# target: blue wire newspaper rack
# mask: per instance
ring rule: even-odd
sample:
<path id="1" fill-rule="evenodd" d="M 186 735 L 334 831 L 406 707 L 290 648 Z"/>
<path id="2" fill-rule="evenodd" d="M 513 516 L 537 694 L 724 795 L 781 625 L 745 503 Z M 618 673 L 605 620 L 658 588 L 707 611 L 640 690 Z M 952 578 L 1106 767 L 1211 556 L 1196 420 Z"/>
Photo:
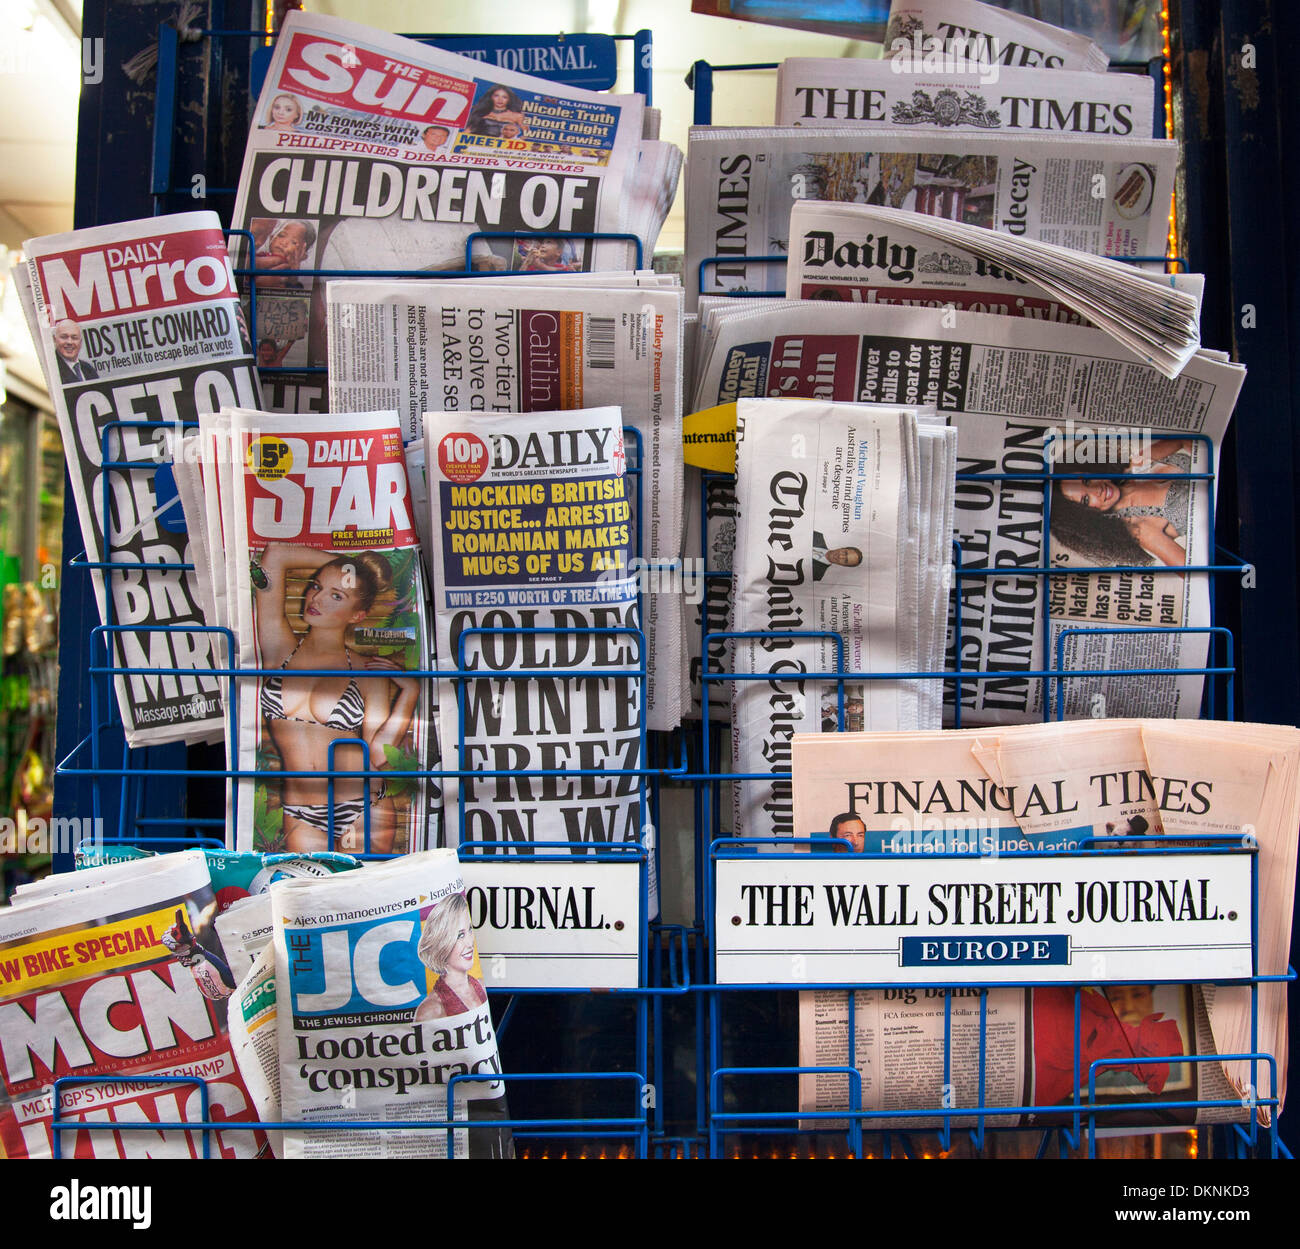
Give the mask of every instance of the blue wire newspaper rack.
<path id="1" fill-rule="evenodd" d="M 547 1113 L 525 1114 L 508 1122 L 527 1151 L 546 1157 L 608 1146 L 618 1157 L 718 1157 L 772 1151 L 863 1156 L 922 1156 L 929 1148 L 905 1121 L 925 1121 L 943 1149 L 966 1141 L 974 1151 L 987 1150 L 1002 1130 L 988 1124 L 1008 1108 L 986 1104 L 986 1002 L 981 998 L 976 1103 L 889 1114 L 862 1111 L 861 1079 L 851 1048 L 844 1064 L 809 1069 L 784 1061 L 760 1062 L 772 1047 L 735 1020 L 789 999 L 798 982 L 741 988 L 715 983 L 713 896 L 718 862 L 751 858 L 761 843 L 728 838 L 721 814 L 723 785 L 738 778 L 725 764 L 725 737 L 709 720 L 710 689 L 752 677 L 707 664 L 711 645 L 738 635 L 714 628 L 701 610 L 703 718 L 671 735 L 641 732 L 641 766 L 626 773 L 636 779 L 644 828 L 661 829 L 665 787 L 687 788 L 692 808 L 693 913 L 689 924 L 649 918 L 649 873 L 662 844 L 605 845 L 576 852 L 566 843 L 537 843 L 527 865 L 543 882 L 552 863 L 637 863 L 640 897 L 636 988 L 492 988 L 503 1047 L 511 1044 L 530 1002 L 615 1008 L 613 1028 L 598 1032 L 599 1056 L 565 1070 L 509 1072 L 512 1096 Z M 105 621 L 91 630 L 90 729 L 59 764 L 59 774 L 87 788 L 107 842 L 159 849 L 224 846 L 224 785 L 255 773 L 212 766 L 195 756 L 177 768 L 175 751 L 126 748 L 112 686 L 115 677 L 177 678 L 186 669 L 125 667 L 116 664 L 113 637 L 131 627 L 115 622 L 110 593 Z M 1234 635 L 1211 619 L 1204 666 L 1080 671 L 1069 667 L 1069 640 L 1093 629 L 1068 630 L 1051 646 L 1043 635 L 1045 667 L 1015 676 L 1042 682 L 1042 718 L 1064 718 L 1068 684 L 1110 676 L 1205 677 L 1205 710 L 1232 718 L 1236 661 Z M 157 213 L 191 189 L 176 185 L 176 129 L 182 62 L 181 38 L 172 26 L 161 27 L 151 189 Z M 1107 1061 L 1090 1064 L 1085 1097 L 1076 1028 L 1075 1092 L 1060 1124 L 1041 1132 L 1037 1154 L 1097 1151 L 1097 1136 L 1114 1109 L 1098 1099 L 1097 1078 Z M 965 687 L 1006 676 L 1005 670 L 960 667 L 961 614 L 953 612 L 953 667 L 932 674 L 847 672 L 840 649 L 832 671 L 800 675 L 803 680 L 835 684 L 838 727 L 845 727 L 846 681 L 905 679 L 943 681 L 958 725 Z M 192 1132 L 196 1154 L 211 1156 L 214 1132 L 304 1125 L 230 1123 L 211 1117 L 206 1083 L 183 1077 L 132 1077 L 133 1082 L 178 1086 L 195 1095 L 195 1112 L 174 1123 L 106 1124 L 106 1129 L 144 1134 L 141 1152 L 161 1132 Z M 814 1114 L 793 1109 L 793 1080 L 812 1071 L 843 1076 L 849 1095 L 848 1109 Z M 211 670 L 227 687 L 232 741 L 239 739 L 238 705 L 242 683 L 264 674 L 234 666 L 233 636 L 227 629 L 182 630 L 208 633 L 225 664 Z M 1249 1125 L 1232 1124 L 1223 1147 L 1234 1154 L 1284 1154 L 1275 1123 L 1263 1130 L 1252 1115 Z M 243 50 L 266 41 L 264 31 L 199 31 L 209 62 L 219 64 L 226 42 Z M 956 544 L 953 600 L 1008 571 L 974 566 Z M 693 71 L 697 123 L 711 118 L 712 72 L 761 67 L 698 64 Z M 157 466 L 112 459 L 113 439 L 138 422 L 116 422 L 103 433 L 101 474 L 137 473 Z M 55 1153 L 60 1155 L 66 1132 L 97 1130 L 67 1115 L 57 1095 L 80 1084 L 114 1081 L 107 1076 L 56 1084 Z M 455 1117 L 454 1097 L 445 1119 L 422 1123 L 341 1125 L 353 1130 L 394 1127 L 454 1133 L 475 1130 Z M 464 727 L 464 683 L 470 679 L 462 640 L 455 667 L 419 673 L 458 685 L 458 719 Z M 1183 572 L 1210 578 L 1241 576 L 1249 565 L 1213 547 L 1217 562 Z M 69 571 L 117 576 L 139 570 L 130 565 L 88 560 L 83 553 L 68 560 Z M 417 778 L 489 778 L 503 773 L 467 769 L 458 750 L 456 766 L 406 773 Z M 634 40 L 637 86 L 649 99 L 650 37 L 641 31 Z M 156 807 L 154 794 L 187 784 L 192 802 L 181 814 Z M 637 549 L 644 490 L 636 431 L 627 431 L 637 490 Z M 1013 572 L 1049 582 L 1065 572 L 1052 566 L 1046 519 L 1043 567 Z M 705 587 L 730 579 L 730 569 L 709 568 L 706 534 L 699 554 Z M 333 781 L 376 776 L 362 742 L 362 767 L 324 773 Z M 638 658 L 621 675 L 645 685 L 644 636 L 634 630 Z M 951 1001 L 945 1004 L 944 1069 L 950 1075 L 954 1059 Z M 467 244 L 465 268 L 452 274 L 380 272 L 373 276 L 474 278 Z M 493 854 L 499 844 L 477 840 L 461 847 L 465 863 Z M 1275 1071 L 1275 1058 L 1254 1045 L 1236 1057 Z M 365 791 L 362 858 L 383 858 L 370 850 L 370 794 Z M 1049 496 L 1050 473 L 987 476 L 1040 484 Z M 192 564 L 148 564 L 148 571 L 189 571 Z M 247 294 L 256 342 L 256 290 L 249 282 Z M 1255 975 L 1247 981 L 1255 999 L 1260 984 L 1280 977 Z M 783 842 L 781 858 L 795 858 L 799 840 Z M 744 258 L 758 264 L 784 263 L 784 255 Z M 725 479 L 704 473 L 701 494 Z M 309 371 L 290 367 L 262 370 L 268 376 Z M 493 675 L 528 681 L 529 670 Z M 628 236 L 590 235 L 573 237 L 627 241 Z M 233 188 L 213 187 L 208 196 L 233 195 Z M 332 276 L 320 270 L 302 270 L 307 279 Z M 509 776 L 555 776 L 542 770 Z M 1077 1020 L 1082 987 L 1074 988 Z M 1150 629 L 1172 636 L 1185 629 Z M 610 1039 L 622 1047 L 611 1059 Z"/>

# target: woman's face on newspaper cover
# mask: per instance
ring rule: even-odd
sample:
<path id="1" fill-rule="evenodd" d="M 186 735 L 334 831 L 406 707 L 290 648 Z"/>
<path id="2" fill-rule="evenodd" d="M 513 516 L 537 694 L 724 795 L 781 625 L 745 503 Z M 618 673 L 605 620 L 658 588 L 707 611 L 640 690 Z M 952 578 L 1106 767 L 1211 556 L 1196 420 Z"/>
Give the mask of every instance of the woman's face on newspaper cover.
<path id="1" fill-rule="evenodd" d="M 508 92 L 502 88 L 498 88 L 492 92 L 490 97 L 493 107 L 493 111 L 500 112 L 507 110 L 510 102 L 510 98 Z"/>
<path id="2" fill-rule="evenodd" d="M 364 618 L 365 610 L 361 606 L 355 582 L 350 583 L 345 579 L 344 570 L 336 567 L 325 567 L 309 582 L 304 598 L 303 616 L 309 624 L 314 626 L 337 627 L 355 623 Z"/>
<path id="3" fill-rule="evenodd" d="M 1089 479 L 1080 481 L 1068 481 L 1061 483 L 1061 489 L 1066 498 L 1095 510 L 1108 511 L 1116 506 L 1120 498 L 1120 484 L 1114 481 Z"/>
<path id="4" fill-rule="evenodd" d="M 474 957 L 474 945 L 473 936 L 467 924 L 459 929 L 446 959 L 446 970 L 451 971 L 468 972 L 473 965 Z"/>
<path id="5" fill-rule="evenodd" d="M 296 124 L 301 116 L 301 110 L 297 102 L 293 97 L 286 95 L 279 95 L 272 102 L 270 111 L 272 124 Z"/>

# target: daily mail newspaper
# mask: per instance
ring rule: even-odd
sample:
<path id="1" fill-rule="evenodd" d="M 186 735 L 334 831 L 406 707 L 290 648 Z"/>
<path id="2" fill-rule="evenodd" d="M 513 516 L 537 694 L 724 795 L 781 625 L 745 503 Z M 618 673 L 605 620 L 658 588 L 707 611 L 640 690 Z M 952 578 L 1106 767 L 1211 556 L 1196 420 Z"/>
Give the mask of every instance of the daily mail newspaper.
<path id="1" fill-rule="evenodd" d="M 639 674 L 644 658 L 636 580 L 629 570 L 631 533 L 621 412 L 614 407 L 555 413 L 503 414 L 427 413 L 425 421 L 435 553 L 435 621 L 440 670 L 483 673 L 469 680 L 439 682 L 443 740 L 460 748 L 446 750 L 449 769 L 494 774 L 447 781 L 445 800 L 447 842 L 494 844 L 529 855 L 535 842 L 565 842 L 575 853 L 643 839 L 643 693 Z M 530 770 L 552 774 L 514 779 L 511 774 Z"/>
<path id="2" fill-rule="evenodd" d="M 776 124 L 797 126 L 914 127 L 930 130 L 1020 132 L 1144 138 L 1153 134 L 1155 84 L 1145 75 L 1134 75 L 991 67 L 985 72 L 931 73 L 888 56 L 884 59 L 840 58 L 788 58 L 778 69 Z"/>
<path id="3" fill-rule="evenodd" d="M 134 675 L 115 678 L 116 696 L 129 745 L 219 738 L 225 717 L 217 678 L 205 674 L 230 662 L 218 634 L 164 629 L 205 623 L 194 575 L 176 568 L 195 558 L 171 473 L 170 440 L 205 413 L 230 405 L 259 406 L 259 389 L 230 262 L 216 213 L 196 212 L 107 226 L 30 240 L 25 281 L 33 340 L 41 345 L 49 392 L 56 407 L 87 559 L 94 562 L 171 566 L 151 573 L 136 569 L 108 574 L 91 573 L 102 621 L 127 628 L 112 636 L 114 664 L 136 668 L 180 668 L 181 675 Z M 133 467 L 100 471 L 105 461 Z"/>
<path id="4" fill-rule="evenodd" d="M 507 1116 L 500 1060 L 459 864 L 453 851 L 430 851 L 367 867 L 363 872 L 330 880 L 277 882 L 272 889 L 275 929 L 274 979 L 279 1050 L 279 1092 L 285 1121 L 430 1123 L 454 1121 L 485 1125 L 470 1131 L 420 1127 L 352 1128 L 328 1126 L 284 1130 L 286 1157 L 512 1157 L 510 1131 L 490 1124 Z M 451 1085 L 455 1076 L 486 1076 Z"/>
<path id="5" fill-rule="evenodd" d="M 438 786 L 406 774 L 437 768 L 436 731 L 427 701 L 428 681 L 404 674 L 429 669 L 425 596 L 400 431 L 393 411 L 296 417 L 237 410 L 231 412 L 235 465 L 229 531 L 239 565 L 231 575 L 236 594 L 240 665 L 268 674 L 241 682 L 238 764 L 259 777 L 240 781 L 236 845 L 240 849 L 400 854 L 437 843 Z M 371 771 L 369 778 L 332 774 Z"/>
<path id="6" fill-rule="evenodd" d="M 627 479 L 636 572 L 644 570 L 643 622 L 648 645 L 647 727 L 670 732 L 681 720 L 681 691 L 684 666 L 680 601 L 683 498 L 681 329 L 683 294 L 680 288 L 581 289 L 575 284 L 536 286 L 546 279 L 528 278 L 516 285 L 431 281 L 396 283 L 351 281 L 329 283 L 331 406 L 336 409 L 401 408 L 407 440 L 420 435 L 422 412 L 437 408 L 463 412 L 471 427 L 480 412 L 554 411 L 617 405 L 634 434 Z"/>
<path id="7" fill-rule="evenodd" d="M 1223 1053 L 1203 991 L 1197 986 L 1154 984 L 1086 987 L 1080 993 L 1079 1062 L 1075 1062 L 1075 991 L 1071 986 L 1029 989 L 877 989 L 856 993 L 855 1061 L 863 1076 L 863 1109 L 898 1111 L 934 1106 L 972 1107 L 978 1103 L 980 1010 L 985 1010 L 985 1106 L 1022 1109 L 986 1120 L 989 1126 L 1031 1126 L 1059 1121 L 1062 1113 L 1045 1110 L 1088 1098 L 1088 1068 L 1095 1059 L 1132 1058 L 1132 1063 L 1106 1069 L 1096 1082 L 1101 1126 L 1152 1127 L 1240 1119 L 1249 1114 L 1218 1063 L 1158 1063 L 1155 1058 Z M 1214 784 L 1208 777 L 1153 777 L 1146 767 L 1138 722 L 1104 721 L 1009 730 L 1018 755 L 1038 735 L 1044 758 L 1065 762 L 1063 772 L 1017 765 L 1012 782 L 1003 786 L 975 758 L 980 743 L 997 747 L 998 732 L 971 730 L 926 734 L 852 734 L 796 737 L 793 744 L 795 805 L 801 830 L 847 841 L 852 852 L 896 855 L 971 854 L 987 857 L 1011 851 L 1083 848 L 1090 837 L 1147 835 L 1136 826 L 1139 790 L 1173 807 L 1212 805 Z M 847 1061 L 847 994 L 817 989 L 800 995 L 800 1064 L 839 1066 Z M 800 1108 L 832 1111 L 848 1105 L 847 1081 L 840 1075 L 801 1076 Z M 1188 1102 L 1202 1099 L 1235 1103 L 1224 1107 L 1117 1110 L 1127 1102 Z M 951 994 L 951 1075 L 944 1077 L 945 1011 Z M 905 1118 L 887 1126 L 927 1126 Z M 954 1124 L 974 1125 L 969 1116 L 956 1116 Z M 1057 739 L 1064 735 L 1074 744 L 1068 752 Z"/>
<path id="8" fill-rule="evenodd" d="M 885 38 L 886 54 L 911 67 L 934 63 L 935 57 L 946 57 L 958 63 L 990 67 L 1012 66 L 1105 72 L 1110 60 L 1102 49 L 1084 37 L 1042 21 L 975 0 L 893 0 Z"/>
<path id="9" fill-rule="evenodd" d="M 326 364 L 324 285 L 301 270 L 423 272 L 465 270 L 467 245 L 477 232 L 628 232 L 633 198 L 624 194 L 636 172 L 642 131 L 643 99 L 562 87 L 339 19 L 295 12 L 288 15 L 278 37 L 245 155 L 233 220 L 253 241 L 241 237 L 236 251 L 257 274 L 257 338 L 278 367 Z M 479 271 L 632 268 L 632 248 L 626 242 L 529 237 L 474 240 L 471 267 Z"/>
<path id="10" fill-rule="evenodd" d="M 115 1077 L 109 1082 L 67 1087 L 60 1095 L 59 1116 L 71 1124 L 106 1125 L 109 1130 L 73 1129 L 63 1133 L 62 1156 L 80 1158 L 199 1157 L 202 1136 L 177 1129 L 112 1131 L 113 1123 L 172 1123 L 203 1118 L 200 1084 L 207 1084 L 209 1117 L 234 1123 L 257 1120 L 232 1056 L 227 1033 L 227 1000 L 234 986 L 212 925 L 216 904 L 203 853 L 194 851 L 115 868 L 112 882 L 46 895 L 0 911 L 0 1144 L 6 1157 L 49 1157 L 52 1151 L 53 1083 L 63 1077 Z M 259 1133 L 230 1129 L 212 1133 L 213 1152 L 222 1157 L 253 1157 L 264 1144 Z M 155 1077 L 186 1077 L 188 1085 L 150 1083 Z"/>
<path id="11" fill-rule="evenodd" d="M 897 127 L 857 134 L 842 127 L 692 127 L 688 154 L 686 266 L 688 297 L 779 286 L 772 264 L 745 260 L 788 252 L 790 208 L 798 198 L 876 204 L 953 219 L 1100 255 L 1130 257 L 1164 255 L 1177 153 L 1175 141 L 1024 133 L 937 133 Z"/>
<path id="12" fill-rule="evenodd" d="M 955 516 L 963 570 L 1005 568 L 1007 573 L 962 580 L 958 624 L 960 644 L 948 661 L 967 671 L 1005 671 L 1007 676 L 961 683 L 961 700 L 966 723 L 1010 723 L 1041 718 L 1045 695 L 1054 707 L 1058 689 L 1018 674 L 1042 670 L 1047 660 L 1074 675 L 1065 680 L 1065 715 L 1196 717 L 1200 708 L 1207 637 L 1160 630 L 1209 626 L 1208 574 L 1171 571 L 1210 563 L 1209 479 L 1244 376 L 1243 368 L 1199 352 L 1176 379 L 1165 378 L 1098 330 L 959 312 L 857 305 L 763 301 L 763 308 L 718 320 L 710 346 L 702 351 L 697 408 L 760 394 L 852 402 L 933 403 L 958 431 L 958 473 L 986 475 L 957 481 Z M 1179 670 L 1170 675 L 1088 676 L 1093 672 L 1154 668 Z M 1029 572 L 1048 567 L 1061 574 L 1049 578 Z"/>

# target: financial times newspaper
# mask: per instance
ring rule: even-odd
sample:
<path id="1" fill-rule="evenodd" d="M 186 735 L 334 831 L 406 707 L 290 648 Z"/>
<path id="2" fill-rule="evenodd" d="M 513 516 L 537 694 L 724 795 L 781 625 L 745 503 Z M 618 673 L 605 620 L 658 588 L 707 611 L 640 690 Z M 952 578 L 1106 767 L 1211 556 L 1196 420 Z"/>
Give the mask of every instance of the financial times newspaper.
<path id="1" fill-rule="evenodd" d="M 474 240 L 469 267 L 465 249 L 476 232 L 626 232 L 634 225 L 632 189 L 642 131 L 642 99 L 567 88 L 334 18 L 290 12 L 278 38 L 247 146 L 233 220 L 245 232 L 235 250 L 247 267 L 258 268 L 256 333 L 260 363 L 285 367 L 326 364 L 324 286 L 301 270 L 364 271 L 549 271 L 632 267 L 630 244 L 554 238 L 500 238 Z M 279 375 L 283 403 L 314 400 L 296 375 Z"/>
<path id="2" fill-rule="evenodd" d="M 437 844 L 439 795 L 437 784 L 408 774 L 437 768 L 436 733 L 427 680 L 405 674 L 430 667 L 425 595 L 400 432 L 394 412 L 291 417 L 237 410 L 230 413 L 234 451 L 229 522 L 235 565 L 228 573 L 234 593 L 241 667 L 270 671 L 241 683 L 238 764 L 258 777 L 240 781 L 236 844 L 239 849 L 400 853 Z"/>
<path id="3" fill-rule="evenodd" d="M 1246 828 L 1260 856 L 1259 970 L 1285 965 L 1290 935 L 1295 852 L 1297 735 L 1294 729 L 1229 723 L 1097 720 L 993 730 L 796 737 L 793 743 L 794 809 L 799 833 L 839 838 L 851 853 L 921 856 L 1087 848 L 1090 838 L 1112 838 L 1130 849 L 1165 833 L 1235 834 Z M 1199 1121 L 1247 1117 L 1255 1098 L 1272 1096 L 1264 1063 L 1182 1063 L 1153 1060 L 1251 1050 L 1249 988 L 1112 984 L 1082 990 L 1076 1066 L 1074 989 L 962 990 L 952 996 L 952 1107 L 976 1103 L 979 1009 L 987 1003 L 987 1105 L 1026 1108 L 1000 1121 L 1005 1127 L 1051 1121 L 1051 1112 L 1031 1110 L 1087 1098 L 1089 1065 L 1096 1059 L 1133 1058 L 1098 1077 L 1098 1103 L 1114 1109 L 1128 1102 L 1227 1100 L 1238 1104 L 1196 1111 Z M 902 1110 L 942 1104 L 945 991 L 901 988 L 858 993 L 856 1061 L 863 1073 L 863 1109 Z M 801 1063 L 827 1066 L 846 1062 L 847 999 L 844 993 L 812 991 L 801 1000 Z M 1259 989 L 1259 1046 L 1286 1066 L 1286 994 Z M 835 1109 L 848 1104 L 843 1077 L 805 1076 L 800 1100 L 804 1109 Z M 1193 1121 L 1192 1109 L 1158 1106 L 1098 1121 L 1152 1127 Z M 1164 906 L 1158 886 L 1151 901 L 1133 901 L 1133 908 Z"/>
<path id="4" fill-rule="evenodd" d="M 1004 574 L 963 578 L 948 667 L 1006 673 L 1006 677 L 962 682 L 960 696 L 967 723 L 1007 723 L 1041 718 L 1045 695 L 1054 710 L 1058 691 L 1043 679 L 1018 676 L 1051 665 L 1074 675 L 1064 680 L 1065 715 L 1196 717 L 1200 709 L 1207 635 L 1166 630 L 1209 626 L 1208 574 L 1176 571 L 1210 563 L 1210 481 L 1245 370 L 1198 352 L 1176 380 L 1165 378 L 1098 330 L 961 312 L 767 300 L 761 309 L 716 318 L 701 350 L 696 408 L 754 395 L 801 396 L 847 402 L 932 403 L 958 432 L 958 473 L 984 476 L 956 482 L 955 527 L 963 571 L 1004 568 Z M 1049 567 L 1062 575 L 1074 568 L 1096 571 L 1046 577 L 1029 572 Z M 1174 669 L 1170 674 L 1123 676 L 1123 670 Z"/>
<path id="5" fill-rule="evenodd" d="M 234 987 L 213 923 L 217 906 L 203 853 L 196 851 L 115 867 L 102 883 L 39 895 L 30 901 L 0 910 L 0 1139 L 5 1157 L 50 1157 L 55 1081 L 62 1078 L 115 1077 L 107 1082 L 66 1086 L 59 1096 L 58 1115 L 73 1128 L 61 1135 L 64 1158 L 200 1157 L 202 1135 L 173 1129 L 112 1131 L 113 1123 L 173 1123 L 208 1118 L 250 1122 L 257 1119 L 232 1055 L 227 1032 L 227 1001 Z M 264 1143 L 259 1133 L 231 1128 L 212 1134 L 213 1153 L 226 1158 L 255 1156 Z M 157 1077 L 185 1077 L 193 1084 L 158 1084 Z M 207 1085 L 207 1115 L 200 1086 Z"/>
<path id="6" fill-rule="evenodd" d="M 25 280 L 33 339 L 41 348 L 48 387 L 56 409 L 85 550 L 89 562 L 170 566 L 154 571 L 91 572 L 102 621 L 125 629 L 109 636 L 116 666 L 181 670 L 175 674 L 136 674 L 115 678 L 116 697 L 129 745 L 219 738 L 225 715 L 218 680 L 206 673 L 230 662 L 218 634 L 165 629 L 206 623 L 195 576 L 175 566 L 194 562 L 198 549 L 188 537 L 171 467 L 172 441 L 187 423 L 227 405 L 259 406 L 258 382 L 219 221 L 215 213 L 198 212 L 106 226 L 28 241 Z M 106 461 L 131 468 L 100 470 Z"/>
<path id="7" fill-rule="evenodd" d="M 512 1157 L 509 1130 L 489 1125 L 491 1120 L 507 1118 L 498 1050 L 459 865 L 453 851 L 431 851 L 371 866 L 348 879 L 279 881 L 272 889 L 275 931 L 274 985 L 279 1057 L 279 1092 L 284 1121 L 385 1123 L 456 1121 L 488 1125 L 474 1130 L 321 1127 L 284 1130 L 285 1157 Z M 455 1076 L 485 1077 L 452 1084 Z"/>
<path id="8" fill-rule="evenodd" d="M 686 280 L 690 296 L 780 287 L 780 269 L 748 258 L 781 255 L 788 251 L 791 206 L 798 198 L 876 204 L 944 217 L 1101 255 L 1130 257 L 1164 255 L 1177 152 L 1174 141 L 1025 133 L 937 133 L 897 127 L 858 134 L 841 127 L 692 127 L 690 137 L 687 197 Z M 701 279 L 698 266 L 708 260 Z"/>
<path id="9" fill-rule="evenodd" d="M 927 130 L 1021 132 L 1143 138 L 1153 135 L 1154 85 L 1148 76 L 1033 69 L 989 68 L 982 72 L 928 72 L 887 56 L 879 60 L 856 58 L 788 58 L 778 70 L 776 124 L 799 126 L 907 127 Z"/>
<path id="10" fill-rule="evenodd" d="M 680 288 L 581 289 L 576 283 L 550 284 L 543 278 L 527 278 L 512 286 L 478 282 L 333 282 L 329 284 L 331 406 L 349 410 L 392 406 L 402 409 L 405 438 L 421 437 L 422 413 L 435 408 L 461 411 L 472 429 L 479 413 L 569 410 L 608 404 L 619 406 L 636 442 L 629 454 L 628 501 L 631 508 L 632 553 L 644 571 L 643 619 L 649 648 L 648 728 L 669 731 L 680 723 L 683 670 L 680 565 L 683 507 L 681 326 L 683 295 Z"/>
<path id="11" fill-rule="evenodd" d="M 562 842 L 579 852 L 642 840 L 643 696 L 639 670 L 644 654 L 635 578 L 629 572 L 631 533 L 621 412 L 615 407 L 556 413 L 500 414 L 428 413 L 425 423 L 436 564 L 434 576 L 436 636 L 441 669 L 482 673 L 466 681 L 441 681 L 442 740 L 459 745 L 459 757 L 448 747 L 448 767 L 493 775 L 449 781 L 445 790 L 448 842 L 497 843 L 515 853 L 532 854 L 534 842 Z M 552 774 L 512 779 L 512 774 L 531 770 Z"/>
<path id="12" fill-rule="evenodd" d="M 975 0 L 893 0 L 885 38 L 886 54 L 908 68 L 933 65 L 936 58 L 986 69 L 1017 66 L 1061 70 L 1106 71 L 1110 60 L 1102 49 L 1084 37 L 1042 21 Z"/>

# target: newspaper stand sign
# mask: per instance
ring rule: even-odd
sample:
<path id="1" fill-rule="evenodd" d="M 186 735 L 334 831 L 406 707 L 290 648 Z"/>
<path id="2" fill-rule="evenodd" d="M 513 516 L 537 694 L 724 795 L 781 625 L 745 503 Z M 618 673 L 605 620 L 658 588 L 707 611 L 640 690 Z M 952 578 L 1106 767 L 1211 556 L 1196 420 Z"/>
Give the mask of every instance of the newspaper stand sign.
<path id="1" fill-rule="evenodd" d="M 1252 878 L 1250 853 L 1013 854 L 990 857 L 763 854 L 718 852 L 714 862 L 717 984 L 1059 984 L 1182 981 L 1228 980 L 1252 977 Z"/>

